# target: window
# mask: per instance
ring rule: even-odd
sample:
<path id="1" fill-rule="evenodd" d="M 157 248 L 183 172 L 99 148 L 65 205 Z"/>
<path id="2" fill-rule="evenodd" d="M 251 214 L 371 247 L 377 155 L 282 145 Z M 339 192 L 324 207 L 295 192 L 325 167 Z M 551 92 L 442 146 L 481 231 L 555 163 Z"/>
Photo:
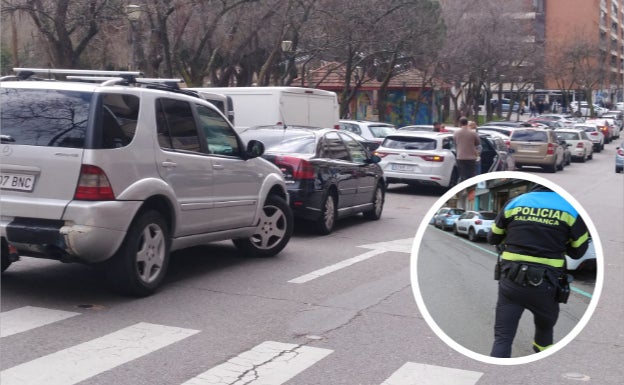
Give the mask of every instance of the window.
<path id="1" fill-rule="evenodd" d="M 89 113 L 92 97 L 92 93 L 60 90 L 50 90 L 16 89 L 2 88 L 0 92 L 0 124 L 3 143 L 38 146 L 84 148 L 87 129 L 89 121 Z"/>
<path id="2" fill-rule="evenodd" d="M 190 104 L 179 100 L 162 98 L 157 100 L 156 105 L 158 140 L 161 147 L 177 150 L 200 152 L 201 150 L 199 138 Z"/>
<path id="3" fill-rule="evenodd" d="M 349 161 L 350 159 L 349 152 L 343 142 L 340 138 L 337 132 L 330 132 L 323 137 L 321 141 L 321 148 L 320 155 L 322 158 L 326 158 L 342 160 Z"/>
<path id="4" fill-rule="evenodd" d="M 102 148 L 117 148 L 126 146 L 131 142 L 135 134 L 139 110 L 140 99 L 134 95 L 118 94 L 102 94 L 102 118 L 99 120 L 102 125 L 101 129 L 102 135 Z"/>
<path id="5" fill-rule="evenodd" d="M 357 134 L 360 135 L 362 134 L 361 130 L 359 126 L 355 124 L 346 123 L 340 122 L 342 123 L 339 123 L 341 129 L 349 131 Z"/>
<path id="6" fill-rule="evenodd" d="M 207 144 L 208 153 L 217 155 L 236 156 L 240 156 L 240 148 L 237 136 L 234 131 L 218 112 L 208 107 L 201 105 L 196 105 L 199 118 L 199 122 Z"/>
<path id="7" fill-rule="evenodd" d="M 354 139 L 347 135 L 341 134 L 341 137 L 346 145 L 352 161 L 358 163 L 364 163 L 368 158 L 366 150 L 361 144 Z"/>
<path id="8" fill-rule="evenodd" d="M 417 150 L 436 150 L 436 140 L 428 138 L 408 137 L 399 137 L 393 136 L 391 137 L 387 137 L 383 145 L 386 147 L 394 149 Z"/>

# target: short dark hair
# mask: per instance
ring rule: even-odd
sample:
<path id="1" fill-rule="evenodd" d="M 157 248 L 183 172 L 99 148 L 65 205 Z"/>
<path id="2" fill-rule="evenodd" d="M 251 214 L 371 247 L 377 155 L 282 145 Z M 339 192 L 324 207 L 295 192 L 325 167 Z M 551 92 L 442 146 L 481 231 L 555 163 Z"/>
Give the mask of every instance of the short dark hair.
<path id="1" fill-rule="evenodd" d="M 468 124 L 468 119 L 465 117 L 461 117 L 459 120 L 460 127 L 461 126 L 463 126 Z"/>
<path id="2" fill-rule="evenodd" d="M 433 126 L 438 125 L 441 123 L 437 121 L 434 121 L 432 125 L 435 125 Z"/>

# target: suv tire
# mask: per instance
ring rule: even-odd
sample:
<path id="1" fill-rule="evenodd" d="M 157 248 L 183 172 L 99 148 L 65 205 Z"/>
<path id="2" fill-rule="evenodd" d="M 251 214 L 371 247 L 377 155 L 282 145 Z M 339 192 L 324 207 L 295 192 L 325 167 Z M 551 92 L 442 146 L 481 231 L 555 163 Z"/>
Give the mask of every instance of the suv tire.
<path id="1" fill-rule="evenodd" d="M 232 241 L 240 251 L 247 256 L 254 257 L 271 257 L 279 253 L 287 244 L 293 232 L 293 215 L 290 208 L 284 199 L 276 195 L 269 195 L 263 207 L 261 216 L 255 232 L 251 237 L 242 239 L 236 239 Z"/>
<path id="2" fill-rule="evenodd" d="M 107 264 L 105 268 L 106 278 L 112 289 L 126 295 L 141 297 L 150 295 L 158 288 L 166 273 L 170 256 L 170 236 L 167 224 L 160 213 L 152 209 L 139 214 L 132 223 L 120 248 Z"/>
<path id="3" fill-rule="evenodd" d="M 378 184 L 374 192 L 373 209 L 369 211 L 363 213 L 364 218 L 372 220 L 376 220 L 380 219 L 382 214 L 384 202 L 385 197 L 384 190 L 381 184 Z"/>

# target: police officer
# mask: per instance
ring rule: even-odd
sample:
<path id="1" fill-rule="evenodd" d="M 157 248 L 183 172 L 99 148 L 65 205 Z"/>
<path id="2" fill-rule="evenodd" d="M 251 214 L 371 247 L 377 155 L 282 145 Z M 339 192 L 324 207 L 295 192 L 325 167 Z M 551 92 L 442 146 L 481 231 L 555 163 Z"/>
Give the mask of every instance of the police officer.
<path id="1" fill-rule="evenodd" d="M 585 224 L 574 207 L 558 194 L 542 186 L 538 185 L 529 192 L 516 197 L 509 201 L 499 213 L 488 235 L 488 243 L 504 246 L 494 275 L 499 281 L 499 286 L 494 330 L 495 338 L 491 353 L 492 357 L 507 358 L 511 357 L 511 347 L 523 310 L 527 309 L 533 313 L 535 328 L 533 351 L 539 352 L 553 345 L 553 330 L 559 314 L 559 302 L 566 302 L 569 289 L 565 267 L 565 254 L 574 259 L 582 257 L 587 249 L 589 234 Z"/>

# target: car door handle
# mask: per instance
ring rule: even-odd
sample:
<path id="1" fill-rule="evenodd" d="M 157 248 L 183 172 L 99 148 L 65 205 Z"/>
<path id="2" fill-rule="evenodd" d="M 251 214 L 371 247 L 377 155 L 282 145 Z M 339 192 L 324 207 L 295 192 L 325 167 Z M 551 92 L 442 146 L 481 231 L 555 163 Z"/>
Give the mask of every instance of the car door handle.
<path id="1" fill-rule="evenodd" d="M 224 169 L 224 166 L 220 164 L 213 164 L 213 169 L 215 169 L 219 170 Z"/>
<path id="2" fill-rule="evenodd" d="M 177 163 L 170 161 L 164 161 L 160 164 L 164 167 L 167 168 L 175 168 L 177 165 Z"/>

